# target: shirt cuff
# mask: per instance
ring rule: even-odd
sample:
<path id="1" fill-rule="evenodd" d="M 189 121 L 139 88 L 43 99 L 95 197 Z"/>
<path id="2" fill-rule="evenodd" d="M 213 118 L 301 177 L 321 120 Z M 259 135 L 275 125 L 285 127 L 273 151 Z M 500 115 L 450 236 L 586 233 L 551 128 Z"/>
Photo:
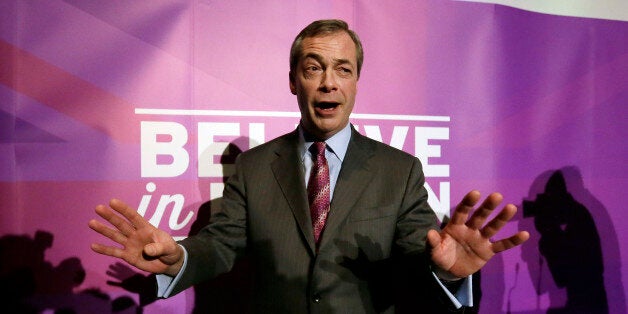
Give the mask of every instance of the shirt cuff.
<path id="1" fill-rule="evenodd" d="M 183 249 L 184 255 L 184 259 L 183 264 L 178 274 L 174 277 L 164 274 L 156 274 L 157 286 L 157 298 L 167 298 L 171 296 L 172 291 L 180 279 L 185 270 L 187 263 L 188 255 L 187 251 L 184 246 L 178 245 Z"/>
<path id="2" fill-rule="evenodd" d="M 433 273 L 432 274 L 453 304 L 457 310 L 463 306 L 472 307 L 473 305 L 472 275 L 471 275 L 466 278 L 462 279 L 463 281 L 460 287 L 455 295 L 450 292 L 436 275 L 437 274 Z"/>

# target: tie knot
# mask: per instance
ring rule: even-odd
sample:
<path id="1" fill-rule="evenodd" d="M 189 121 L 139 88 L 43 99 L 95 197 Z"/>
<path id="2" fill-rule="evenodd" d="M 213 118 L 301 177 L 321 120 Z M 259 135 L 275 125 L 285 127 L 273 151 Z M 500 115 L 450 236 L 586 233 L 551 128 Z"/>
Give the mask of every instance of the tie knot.
<path id="1" fill-rule="evenodd" d="M 312 146 L 312 151 L 314 154 L 314 156 L 318 156 L 322 154 L 324 155 L 326 144 L 325 142 L 314 142 Z"/>

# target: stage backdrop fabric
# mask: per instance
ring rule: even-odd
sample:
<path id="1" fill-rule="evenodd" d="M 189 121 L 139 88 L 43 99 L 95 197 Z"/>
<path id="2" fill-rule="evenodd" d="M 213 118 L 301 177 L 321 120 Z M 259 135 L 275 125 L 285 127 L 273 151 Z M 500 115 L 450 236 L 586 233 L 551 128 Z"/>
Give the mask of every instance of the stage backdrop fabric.
<path id="1" fill-rule="evenodd" d="M 520 206 L 519 214 L 500 236 L 525 228 L 533 235 L 530 241 L 493 259 L 477 277 L 476 300 L 482 313 L 544 313 L 553 308 L 568 311 L 590 304 L 602 312 L 625 314 L 628 283 L 628 212 L 625 207 L 628 100 L 628 24 L 621 1 L 604 1 L 588 10 L 560 10 L 571 1 L 559 1 L 553 9 L 528 7 L 517 8 L 485 1 L 208 1 L 133 1 L 0 1 L 0 240 L 2 303 L 48 310 L 70 308 L 78 312 L 106 313 L 123 308 L 143 307 L 144 313 L 186 313 L 218 307 L 217 301 L 229 301 L 222 291 L 245 279 L 234 275 L 204 289 L 190 289 L 168 300 L 146 301 L 132 281 L 147 277 L 90 250 L 90 243 L 105 241 L 87 227 L 95 206 L 115 197 L 126 201 L 153 223 L 179 239 L 190 235 L 206 220 L 209 208 L 219 205 L 224 179 L 232 172 L 235 155 L 294 129 L 299 119 L 296 100 L 287 87 L 289 46 L 297 32 L 314 19 L 343 18 L 360 36 L 366 53 L 352 123 L 364 134 L 415 155 L 423 161 L 432 208 L 443 219 L 466 192 L 476 188 L 485 195 L 496 190 L 504 194 L 506 202 Z M 235 303 L 247 293 L 243 290 L 231 300 Z"/>

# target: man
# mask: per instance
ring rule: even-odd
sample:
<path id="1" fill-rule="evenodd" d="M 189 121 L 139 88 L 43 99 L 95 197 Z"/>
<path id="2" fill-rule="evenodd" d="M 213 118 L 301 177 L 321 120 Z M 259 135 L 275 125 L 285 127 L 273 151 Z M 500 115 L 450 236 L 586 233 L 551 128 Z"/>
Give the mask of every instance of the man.
<path id="1" fill-rule="evenodd" d="M 134 210 L 118 200 L 112 200 L 109 207 L 97 206 L 96 213 L 117 228 L 113 229 L 95 220 L 89 222 L 91 228 L 123 246 L 123 249 L 94 243 L 91 248 L 99 253 L 120 258 L 140 269 L 159 274 L 160 296 L 167 297 L 197 283 L 229 271 L 238 257 L 248 255 L 253 266 L 255 279 L 254 311 L 271 313 L 392 312 L 408 305 L 415 311 L 460 307 L 454 295 L 464 279 L 479 270 L 494 254 L 522 243 L 530 236 L 524 231 L 496 242 L 489 241 L 516 212 L 514 205 L 506 205 L 497 216 L 486 224 L 486 219 L 502 200 L 499 194 L 492 194 L 469 216 L 480 197 L 477 191 L 470 192 L 460 203 L 448 224 L 440 231 L 434 214 L 428 204 L 420 162 L 415 157 L 360 135 L 350 125 L 349 116 L 353 109 L 363 57 L 361 43 L 344 21 L 323 20 L 311 23 L 296 38 L 291 49 L 289 81 L 291 92 L 296 95 L 302 119 L 297 130 L 241 154 L 236 162 L 236 173 L 226 183 L 222 207 L 214 213 L 208 226 L 197 235 L 177 243 L 165 232 L 152 227 Z M 421 302 L 406 302 L 415 297 Z"/>

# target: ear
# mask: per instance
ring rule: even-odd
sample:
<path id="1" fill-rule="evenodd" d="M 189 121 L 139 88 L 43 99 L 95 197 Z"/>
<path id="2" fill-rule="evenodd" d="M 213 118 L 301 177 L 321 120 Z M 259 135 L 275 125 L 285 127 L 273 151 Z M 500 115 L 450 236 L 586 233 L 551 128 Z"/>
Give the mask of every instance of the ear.
<path id="1" fill-rule="evenodd" d="M 293 74 L 290 70 L 289 75 L 289 84 L 291 92 L 294 95 L 296 95 L 296 92 L 295 79 Z"/>

